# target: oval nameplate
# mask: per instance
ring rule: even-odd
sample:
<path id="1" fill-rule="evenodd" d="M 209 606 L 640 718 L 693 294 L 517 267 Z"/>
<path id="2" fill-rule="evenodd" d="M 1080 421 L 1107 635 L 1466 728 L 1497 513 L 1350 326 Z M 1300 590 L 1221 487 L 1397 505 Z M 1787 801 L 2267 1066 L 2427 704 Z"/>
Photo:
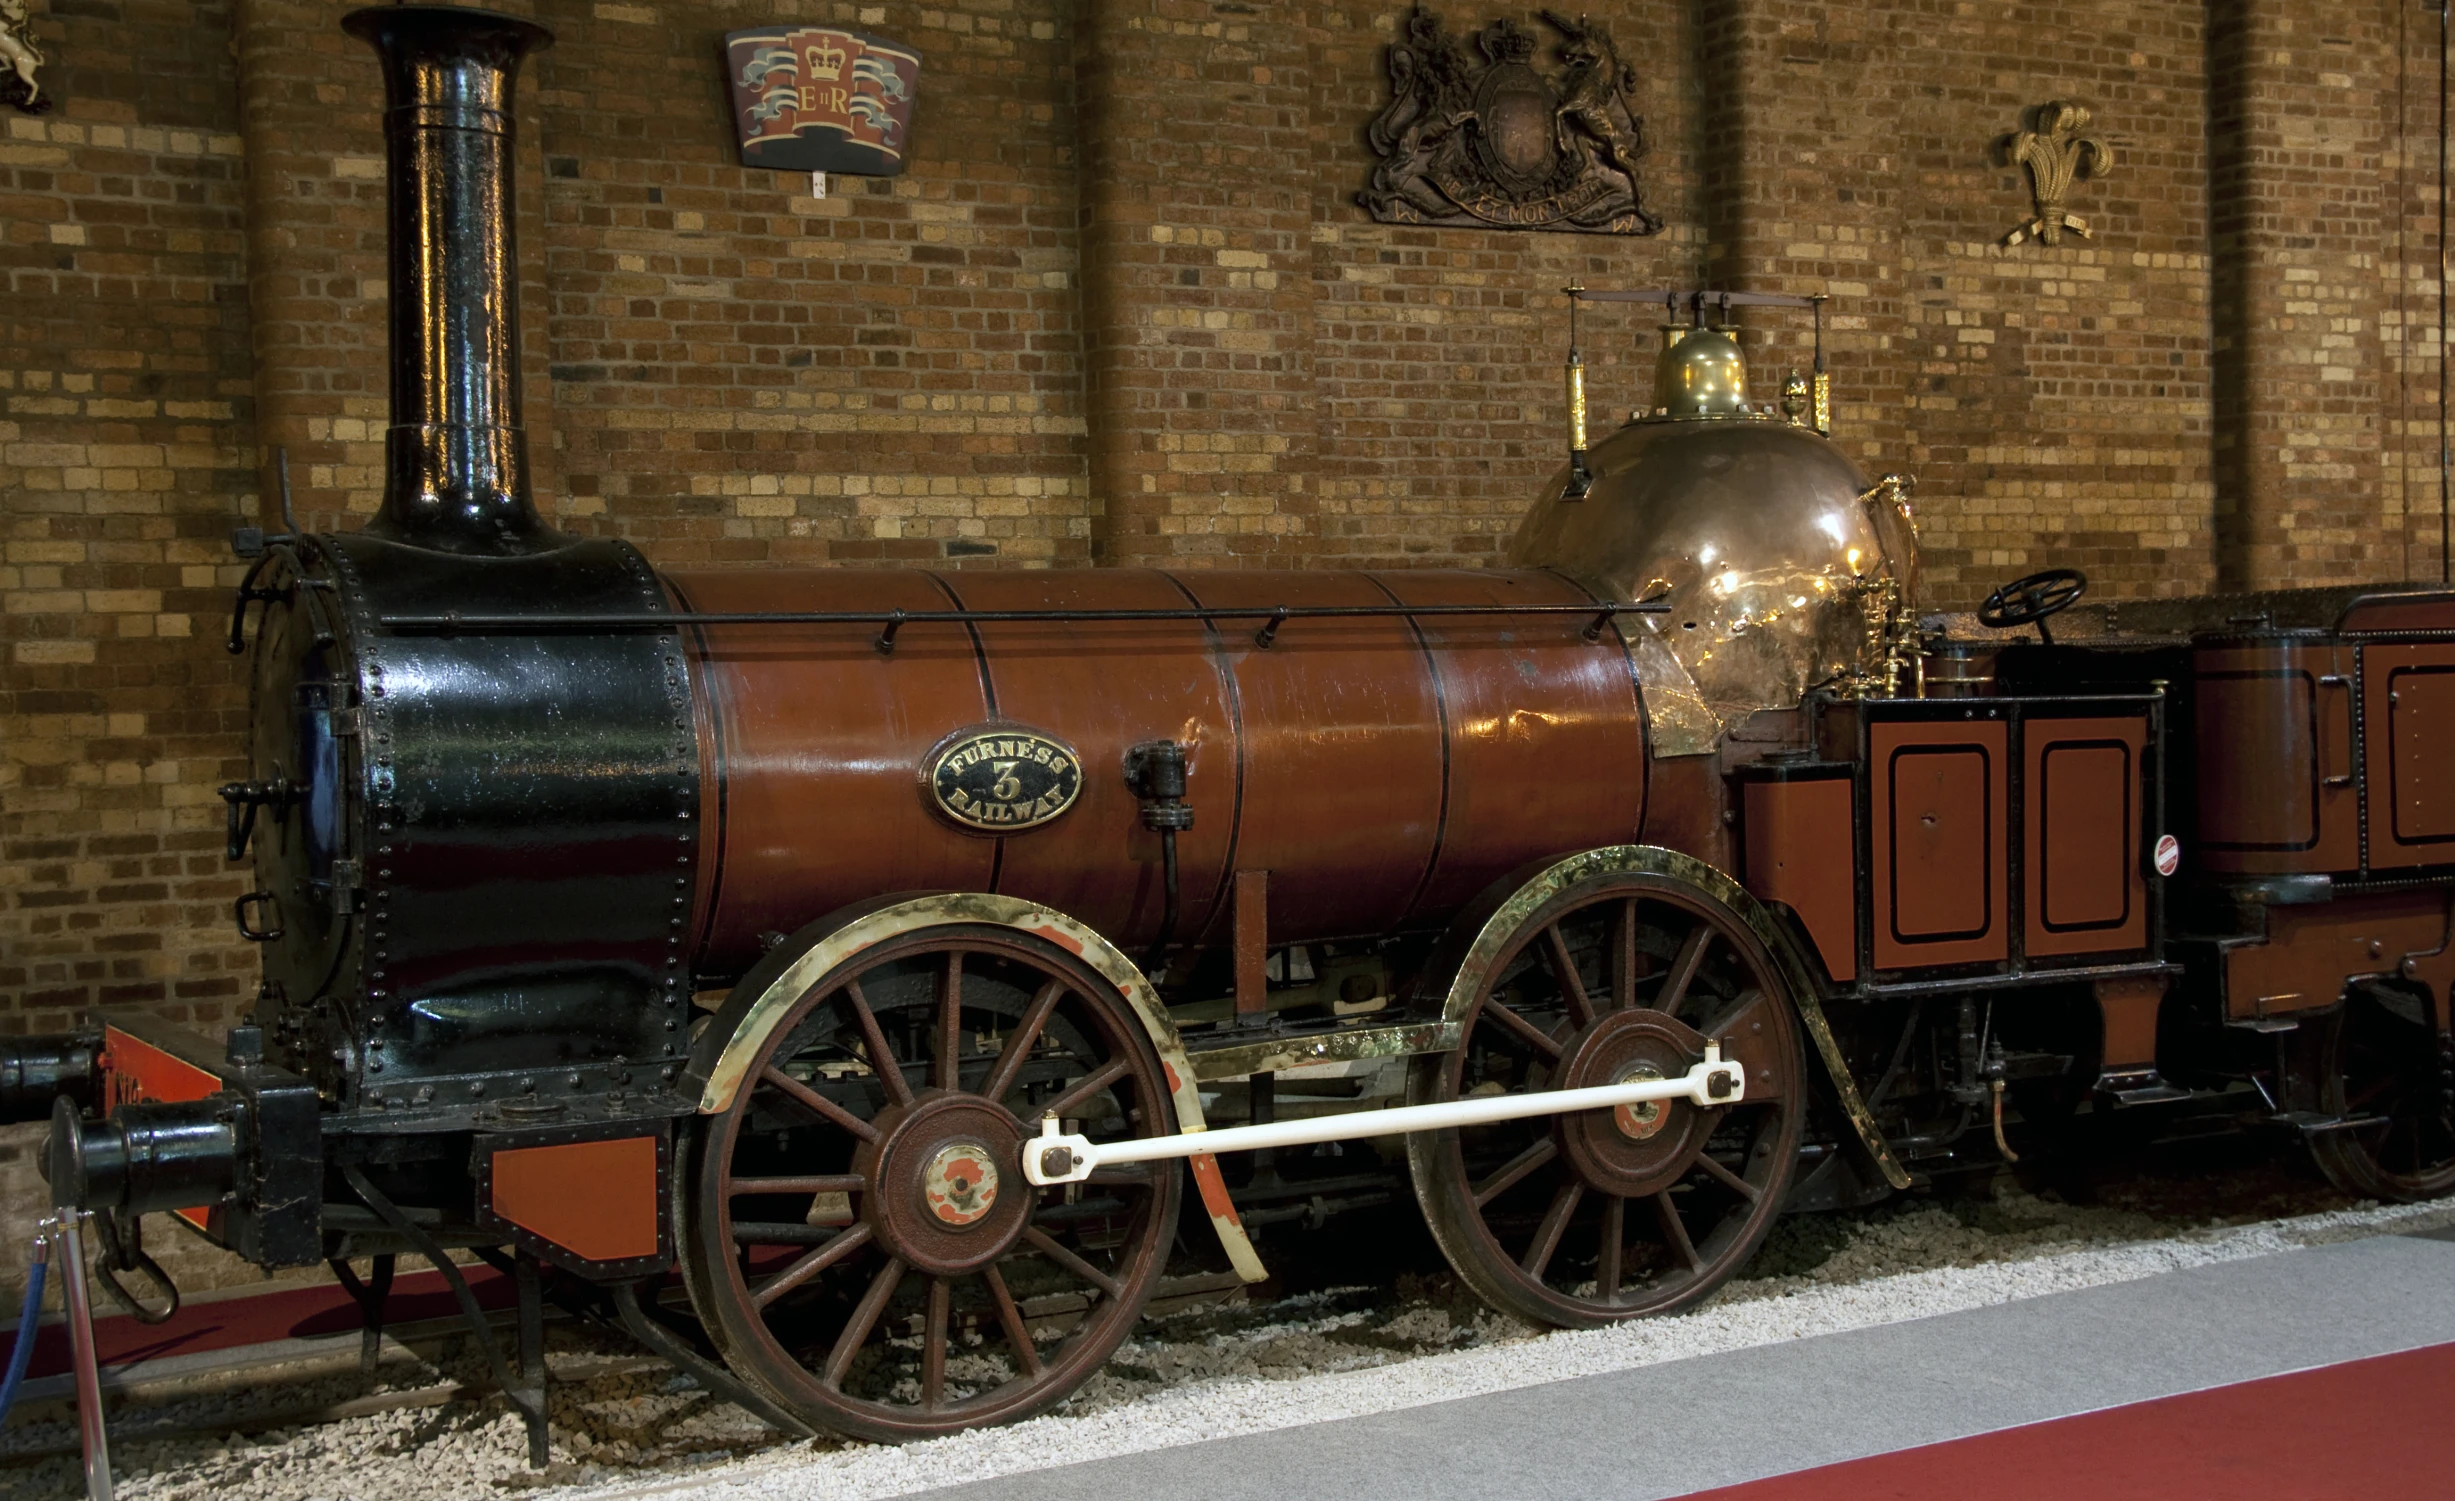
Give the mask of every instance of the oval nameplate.
<path id="1" fill-rule="evenodd" d="M 1081 789 L 1081 762 L 1071 746 L 1051 736 L 1018 726 L 961 730 L 940 745 L 927 763 L 926 788 L 932 802 L 942 815 L 965 828 L 996 833 L 1016 832 L 1049 823 L 1072 806 Z"/>

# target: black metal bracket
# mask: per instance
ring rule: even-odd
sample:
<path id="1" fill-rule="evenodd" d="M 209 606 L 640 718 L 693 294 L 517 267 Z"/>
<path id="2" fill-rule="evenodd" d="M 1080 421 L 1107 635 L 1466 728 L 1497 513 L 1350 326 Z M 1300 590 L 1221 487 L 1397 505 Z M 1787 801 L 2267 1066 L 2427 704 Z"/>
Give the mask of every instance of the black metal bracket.
<path id="1" fill-rule="evenodd" d="M 625 1329 L 640 1343 L 678 1368 L 711 1392 L 745 1409 L 785 1434 L 803 1438 L 816 1436 L 816 1430 L 776 1403 L 763 1396 L 688 1345 L 670 1329 L 647 1314 L 638 1297 L 638 1283 L 614 1283 L 609 1290 Z"/>
<path id="2" fill-rule="evenodd" d="M 233 905 L 234 916 L 240 936 L 248 941 L 262 943 L 277 941 L 284 936 L 277 893 L 269 890 L 259 890 L 247 893 L 236 899 Z M 248 913 L 251 905 L 270 910 L 272 926 L 261 928 L 250 926 Z"/>
<path id="3" fill-rule="evenodd" d="M 356 1164 L 343 1163 L 340 1171 L 352 1191 L 397 1233 L 404 1237 L 440 1272 L 452 1292 L 465 1322 L 485 1357 L 499 1388 L 522 1417 L 528 1434 L 532 1467 L 542 1468 L 547 1461 L 549 1436 L 541 1359 L 537 1386 L 533 1393 L 506 1359 L 494 1332 L 461 1271 L 441 1245 L 376 1187 Z M 534 1295 L 534 1283 L 516 1278 L 524 1305 Z M 528 1311 L 524 1306 L 521 1320 L 526 1324 Z"/>
<path id="4" fill-rule="evenodd" d="M 1594 478 L 1588 463 L 1586 449 L 1571 449 L 1569 461 L 1569 478 L 1561 496 L 1562 501 L 1580 501 L 1592 491 Z M 1590 632 L 1587 639 L 1596 639 Z"/>
<path id="5" fill-rule="evenodd" d="M 301 533 L 294 512 L 286 446 L 276 449 L 278 493 L 285 533 L 268 536 L 260 526 L 235 527 L 230 540 L 234 554 L 253 563 L 239 588 L 226 650 L 234 656 L 245 651 L 244 628 L 246 606 L 254 600 L 269 602 L 283 597 L 284 590 L 259 590 L 255 584 L 267 565 L 277 559 L 288 562 L 294 578 L 304 578 L 293 548 Z M 330 645 L 329 635 L 322 642 Z"/>
<path id="6" fill-rule="evenodd" d="M 1155 971 L 1174 937 L 1180 910 L 1180 876 L 1177 834 L 1194 826 L 1194 811 L 1186 801 L 1188 765 L 1187 747 L 1170 739 L 1139 743 L 1128 750 L 1123 766 L 1126 785 L 1139 799 L 1141 823 L 1161 838 L 1164 880 L 1164 906 L 1160 930 L 1143 963 L 1145 971 Z"/>
<path id="7" fill-rule="evenodd" d="M 243 655 L 246 650 L 245 626 L 247 607 L 255 601 L 271 602 L 286 598 L 287 588 L 258 588 L 258 582 L 269 566 L 287 550 L 266 544 L 258 534 L 259 551 L 238 589 L 226 645 L 229 655 Z M 254 529 L 241 529 L 243 534 Z"/>
<path id="8" fill-rule="evenodd" d="M 1564 291 L 1577 301 L 1659 303 L 1676 310 L 1683 301 L 1700 317 L 1703 307 L 1712 306 L 1724 311 L 1733 306 L 1756 306 L 1809 308 L 1818 306 L 1825 298 L 1791 294 L 1752 293 L 1691 289 L 1602 290 L 1573 287 Z"/>
<path id="9" fill-rule="evenodd" d="M 396 1256 L 383 1252 L 372 1257 L 370 1278 L 362 1282 L 346 1259 L 333 1259 L 327 1262 L 336 1279 L 349 1294 L 361 1313 L 362 1325 L 361 1352 L 361 1375 L 371 1377 L 377 1369 L 386 1319 L 387 1303 L 396 1268 Z"/>
<path id="10" fill-rule="evenodd" d="M 1291 614 L 1287 607 L 1281 606 L 1272 611 L 1264 625 L 1256 631 L 1253 642 L 1257 648 L 1267 650 L 1272 646 L 1279 630 Z"/>
<path id="11" fill-rule="evenodd" d="M 223 784 L 217 791 L 226 804 L 226 859 L 233 863 L 244 859 L 259 808 L 271 808 L 277 821 L 298 792 L 284 775 L 267 781 L 232 782 Z"/>
<path id="12" fill-rule="evenodd" d="M 877 651 L 883 656 L 893 654 L 896 636 L 908 617 L 908 612 L 899 608 L 890 613 L 874 643 Z"/>
<path id="13" fill-rule="evenodd" d="M 141 1217 L 115 1208 L 95 1214 L 93 1220 L 101 1248 L 94 1267 L 104 1291 L 139 1322 L 152 1327 L 166 1323 L 181 1310 L 181 1294 L 169 1274 L 142 1248 Z M 158 1310 L 148 1308 L 119 1279 L 119 1272 L 139 1272 L 159 1290 L 165 1304 Z"/>

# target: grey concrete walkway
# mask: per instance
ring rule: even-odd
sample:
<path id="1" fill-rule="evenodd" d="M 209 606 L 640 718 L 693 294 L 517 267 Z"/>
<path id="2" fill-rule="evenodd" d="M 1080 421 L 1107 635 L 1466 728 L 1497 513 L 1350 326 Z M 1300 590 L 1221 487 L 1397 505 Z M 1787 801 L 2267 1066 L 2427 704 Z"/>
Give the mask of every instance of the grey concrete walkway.
<path id="1" fill-rule="evenodd" d="M 2112 1286 L 1431 1405 L 1022 1474 L 922 1493 L 946 1501 L 1285 1501 L 1296 1498 L 1498 1501 L 1600 1497 L 1644 1501 L 2037 1421 L 2455 1339 L 2455 1242 L 2391 1236 L 2190 1270 Z"/>

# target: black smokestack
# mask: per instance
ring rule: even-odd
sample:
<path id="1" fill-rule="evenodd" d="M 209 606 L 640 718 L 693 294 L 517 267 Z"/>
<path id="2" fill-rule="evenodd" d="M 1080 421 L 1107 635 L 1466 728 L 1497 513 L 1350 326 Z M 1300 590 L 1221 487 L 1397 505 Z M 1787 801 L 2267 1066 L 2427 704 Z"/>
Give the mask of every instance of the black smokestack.
<path id="1" fill-rule="evenodd" d="M 553 44 L 550 31 L 518 18 L 461 7 L 406 5 L 356 10 L 343 19 L 344 29 L 377 49 L 386 82 L 391 389 L 384 502 L 368 533 L 451 553 L 526 553 L 561 540 L 541 522 L 529 490 L 518 371 L 517 265 L 514 239 L 513 88 L 522 56 Z"/>

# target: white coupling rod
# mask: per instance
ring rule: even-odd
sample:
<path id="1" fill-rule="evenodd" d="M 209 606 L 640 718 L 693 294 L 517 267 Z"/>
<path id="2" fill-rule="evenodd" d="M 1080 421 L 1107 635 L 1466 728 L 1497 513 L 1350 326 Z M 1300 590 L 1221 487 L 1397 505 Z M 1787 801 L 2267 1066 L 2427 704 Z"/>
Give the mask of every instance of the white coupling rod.
<path id="1" fill-rule="evenodd" d="M 1165 1136 L 1094 1142 L 1081 1135 L 1062 1133 L 1057 1118 L 1044 1116 L 1040 1137 L 1024 1141 L 1022 1169 L 1029 1182 L 1041 1186 L 1083 1181 L 1100 1166 L 1185 1158 L 1196 1155 L 1305 1145 L 1482 1124 L 1683 1098 L 1703 1108 L 1727 1106 L 1743 1100 L 1745 1067 L 1722 1059 L 1719 1043 L 1708 1041 L 1704 1060 L 1677 1078 L 1632 1079 L 1613 1085 L 1464 1099 L 1445 1103 L 1371 1110 Z"/>

